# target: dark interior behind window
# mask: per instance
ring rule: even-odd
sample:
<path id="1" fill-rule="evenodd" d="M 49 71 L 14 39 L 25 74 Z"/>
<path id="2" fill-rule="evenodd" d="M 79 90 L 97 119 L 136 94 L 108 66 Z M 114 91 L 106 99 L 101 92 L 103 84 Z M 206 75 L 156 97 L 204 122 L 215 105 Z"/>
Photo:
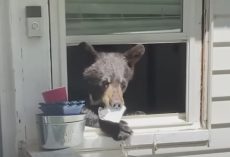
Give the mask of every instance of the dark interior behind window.
<path id="1" fill-rule="evenodd" d="M 142 59 L 138 62 L 135 68 L 135 72 L 133 80 L 130 82 L 126 92 L 125 91 L 124 97 L 126 104 L 127 109 L 127 113 L 132 113 L 138 111 L 142 111 L 148 114 L 158 113 L 162 113 L 185 112 L 186 92 L 186 43 L 162 43 L 158 44 L 145 44 L 146 52 Z M 82 74 L 86 67 L 93 63 L 93 59 L 90 55 L 85 53 L 77 46 L 69 46 L 67 49 L 68 77 L 68 82 L 69 96 L 70 100 L 79 99 L 88 99 L 88 94 L 85 88 L 85 83 Z M 95 45 L 95 49 L 99 51 L 112 51 L 123 52 L 134 45 Z"/>

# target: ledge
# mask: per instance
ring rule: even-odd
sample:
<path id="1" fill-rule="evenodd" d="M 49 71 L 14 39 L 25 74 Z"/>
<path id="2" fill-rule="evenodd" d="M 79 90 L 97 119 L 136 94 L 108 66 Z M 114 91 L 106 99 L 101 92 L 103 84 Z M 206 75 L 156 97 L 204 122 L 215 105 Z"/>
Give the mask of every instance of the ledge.
<path id="1" fill-rule="evenodd" d="M 129 140 L 122 142 L 114 142 L 111 138 L 104 136 L 99 136 L 101 139 L 95 139 L 91 141 L 88 141 L 81 146 L 58 150 L 48 151 L 40 149 L 38 145 L 34 145 L 27 147 L 25 151 L 26 157 L 82 157 L 86 156 L 101 157 L 115 157 L 124 156 L 124 153 L 130 155 L 136 155 L 137 152 L 140 156 L 141 151 L 145 155 L 150 153 L 159 151 L 159 149 L 170 148 L 182 147 L 201 146 L 207 146 L 209 139 L 209 134 L 208 130 L 200 129 L 195 130 L 191 130 L 173 131 L 167 131 L 144 134 L 134 134 Z M 100 147 L 100 144 L 95 146 L 95 142 L 102 142 L 105 147 Z M 84 147 L 86 143 L 91 144 Z"/>
<path id="2" fill-rule="evenodd" d="M 51 150 L 53 151 L 48 150 L 44 150 L 40 149 L 38 145 L 32 145 L 34 146 L 27 147 L 26 150 L 24 150 L 25 157 L 90 157 L 88 156 L 95 157 L 121 157 L 123 156 L 122 152 L 117 150 L 107 151 L 97 151 L 83 152 L 79 152 L 74 148 L 75 147 L 71 148 L 56 150 Z"/>

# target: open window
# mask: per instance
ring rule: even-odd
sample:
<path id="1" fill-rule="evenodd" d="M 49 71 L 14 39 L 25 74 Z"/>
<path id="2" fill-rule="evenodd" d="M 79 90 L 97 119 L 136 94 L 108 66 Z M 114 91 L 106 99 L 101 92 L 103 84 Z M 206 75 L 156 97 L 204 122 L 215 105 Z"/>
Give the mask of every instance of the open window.
<path id="1" fill-rule="evenodd" d="M 140 111 L 146 114 L 150 114 L 175 113 L 185 113 L 186 99 L 186 43 L 159 43 L 157 44 L 145 44 L 145 53 L 140 62 L 136 65 L 133 79 L 130 82 L 125 93 L 124 94 L 125 104 L 127 108 L 127 115 Z M 80 99 L 84 98 L 88 98 L 88 94 L 85 90 L 85 82 L 83 79 L 83 75 L 84 65 L 89 65 L 91 58 L 85 56 L 81 49 L 77 46 L 67 46 L 67 65 L 69 97 L 72 100 Z M 130 48 L 132 44 L 127 45 L 123 44 L 117 45 L 95 45 L 94 48 L 100 52 L 123 52 Z"/>
<path id="2" fill-rule="evenodd" d="M 116 0 L 50 0 L 51 30 L 52 66 L 53 86 L 57 86 L 64 85 L 68 86 L 70 99 L 81 98 L 81 85 L 80 79 L 82 71 L 81 67 L 83 63 L 87 62 L 87 59 L 83 60 L 79 52 L 78 44 L 83 41 L 90 42 L 98 51 L 122 51 L 126 50 L 134 44 L 140 43 L 145 45 L 146 51 L 145 55 L 138 64 L 136 68 L 134 77 L 124 95 L 129 114 L 140 110 L 148 114 L 144 116 L 127 116 L 125 118 L 133 128 L 137 129 L 132 140 L 135 141 L 135 137 L 142 137 L 146 135 L 146 141 L 139 140 L 139 144 L 144 144 L 149 140 L 152 145 L 156 139 L 160 143 L 199 141 L 208 141 L 208 136 L 207 132 L 203 130 L 200 124 L 201 94 L 201 68 L 202 64 L 201 53 L 202 49 L 201 38 L 202 35 L 201 30 L 202 1 L 178 0 Z M 167 130 L 171 133 L 176 131 L 175 138 L 171 138 L 163 139 Z M 88 129 L 89 137 L 96 134 L 93 129 Z M 102 139 L 101 145 L 108 146 L 106 140 Z M 182 134 L 193 137 L 183 137 Z M 102 137 L 97 134 L 97 139 Z M 83 146 L 90 148 L 95 146 L 87 146 Z M 162 135 L 160 130 L 164 130 Z"/>

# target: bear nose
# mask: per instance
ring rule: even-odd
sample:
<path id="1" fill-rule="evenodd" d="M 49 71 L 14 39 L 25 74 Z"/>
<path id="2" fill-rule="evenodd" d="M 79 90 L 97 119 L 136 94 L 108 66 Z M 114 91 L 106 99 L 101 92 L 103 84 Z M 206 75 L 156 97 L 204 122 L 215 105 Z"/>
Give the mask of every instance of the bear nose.
<path id="1" fill-rule="evenodd" d="M 120 109 L 121 108 L 121 104 L 119 103 L 115 103 L 112 105 L 113 109 Z"/>

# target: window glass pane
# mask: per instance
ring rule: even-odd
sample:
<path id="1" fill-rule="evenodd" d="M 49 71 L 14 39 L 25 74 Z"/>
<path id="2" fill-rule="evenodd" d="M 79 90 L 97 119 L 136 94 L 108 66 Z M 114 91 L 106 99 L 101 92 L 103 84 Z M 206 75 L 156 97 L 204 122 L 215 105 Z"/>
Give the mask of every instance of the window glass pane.
<path id="1" fill-rule="evenodd" d="M 65 0 L 66 20 L 66 29 L 67 35 L 96 35 L 117 34 L 140 33 L 167 32 L 182 32 L 182 20 L 183 0 Z"/>

